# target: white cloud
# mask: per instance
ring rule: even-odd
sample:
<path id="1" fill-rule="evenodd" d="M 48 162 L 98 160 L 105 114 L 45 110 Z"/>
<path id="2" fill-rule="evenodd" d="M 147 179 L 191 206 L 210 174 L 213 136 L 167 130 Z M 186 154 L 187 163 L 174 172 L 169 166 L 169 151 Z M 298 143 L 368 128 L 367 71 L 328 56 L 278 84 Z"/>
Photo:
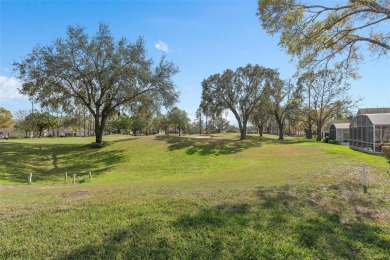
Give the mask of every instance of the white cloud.
<path id="1" fill-rule="evenodd" d="M 22 84 L 18 79 L 14 77 L 10 77 L 0 76 L 0 99 L 12 99 L 25 97 L 19 93 L 18 88 L 20 88 Z"/>
<path id="2" fill-rule="evenodd" d="M 165 53 L 168 53 L 168 45 L 160 40 L 159 41 L 159 42 L 155 44 L 155 48 L 159 49 L 160 50 Z"/>

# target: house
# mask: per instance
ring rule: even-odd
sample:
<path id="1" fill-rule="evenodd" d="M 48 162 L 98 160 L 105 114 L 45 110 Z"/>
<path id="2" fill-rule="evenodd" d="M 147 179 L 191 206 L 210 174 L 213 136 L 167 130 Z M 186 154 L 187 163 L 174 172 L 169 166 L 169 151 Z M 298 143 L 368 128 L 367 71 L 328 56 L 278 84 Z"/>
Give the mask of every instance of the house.
<path id="1" fill-rule="evenodd" d="M 350 135 L 349 146 L 353 149 L 359 150 L 371 153 L 382 153 L 381 148 L 384 143 L 390 142 L 390 108 L 383 108 L 381 109 L 371 109 L 359 110 L 358 114 L 353 118 L 351 122 L 349 127 Z M 368 112 L 368 114 L 362 114 Z M 376 112 L 378 113 L 371 113 Z"/>
<path id="2" fill-rule="evenodd" d="M 332 139 L 334 138 L 330 137 L 330 133 L 332 125 L 337 124 L 337 127 L 341 127 L 342 126 L 338 124 L 348 124 L 347 130 L 349 127 L 349 123 L 351 122 L 347 119 L 336 119 L 325 123 L 321 130 L 321 139 L 324 139 L 329 138 L 333 140 L 341 141 L 337 139 Z M 336 127 L 335 125 L 334 127 Z"/>
<path id="3" fill-rule="evenodd" d="M 362 108 L 364 109 L 359 109 L 357 113 L 357 115 L 366 114 L 377 114 L 390 113 L 390 108 Z"/>
<path id="4" fill-rule="evenodd" d="M 26 133 L 18 130 L 13 127 L 9 127 L 11 128 L 0 128 L 0 135 L 4 136 L 2 137 L 12 138 L 25 137 L 26 135 Z"/>
<path id="5" fill-rule="evenodd" d="M 349 144 L 349 129 L 350 123 L 333 123 L 330 125 L 329 132 L 329 138 L 333 140 L 337 141 L 343 144 Z"/>

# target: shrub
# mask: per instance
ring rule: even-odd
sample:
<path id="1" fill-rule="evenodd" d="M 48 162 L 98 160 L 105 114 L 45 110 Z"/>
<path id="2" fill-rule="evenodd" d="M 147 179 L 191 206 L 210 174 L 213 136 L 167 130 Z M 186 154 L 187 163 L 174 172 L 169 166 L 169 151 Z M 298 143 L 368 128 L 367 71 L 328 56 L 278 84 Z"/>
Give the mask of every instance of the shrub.
<path id="1" fill-rule="evenodd" d="M 323 138 L 323 142 L 333 144 L 338 144 L 336 145 L 341 144 L 341 142 L 337 140 L 333 140 L 329 138 L 325 138 L 324 140 Z"/>
<path id="2" fill-rule="evenodd" d="M 94 142 L 90 144 L 90 147 L 93 148 L 104 148 L 105 147 L 105 143 L 104 142 L 100 143 L 99 143 Z"/>
<path id="3" fill-rule="evenodd" d="M 342 143 L 340 141 L 336 140 L 331 140 L 330 138 L 329 143 L 334 144 L 340 145 Z"/>

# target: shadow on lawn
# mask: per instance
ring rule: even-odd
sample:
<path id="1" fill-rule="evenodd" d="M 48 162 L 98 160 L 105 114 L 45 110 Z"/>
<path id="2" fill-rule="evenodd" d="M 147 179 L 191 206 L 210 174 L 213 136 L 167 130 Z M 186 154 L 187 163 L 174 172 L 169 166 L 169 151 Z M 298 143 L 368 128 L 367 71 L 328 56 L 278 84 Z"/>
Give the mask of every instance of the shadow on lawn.
<path id="1" fill-rule="evenodd" d="M 172 223 L 162 223 L 160 219 L 156 220 L 148 219 L 135 220 L 129 227 L 115 231 L 99 244 L 89 245 L 82 246 L 63 256 L 61 259 L 114 259 L 116 258 L 125 259 L 215 259 L 220 258 L 226 233 L 217 235 L 211 239 L 209 247 L 205 244 L 200 231 L 197 235 L 198 230 L 210 230 L 214 231 L 224 227 L 229 224 L 234 225 L 245 226 L 249 220 L 246 214 L 248 204 L 231 206 L 227 205 L 222 205 L 215 208 L 206 208 L 201 210 L 195 215 L 182 215 L 177 220 Z"/>
<path id="2" fill-rule="evenodd" d="M 260 147 L 264 144 L 293 144 L 307 142 L 312 142 L 314 141 L 301 138 L 288 139 L 284 140 L 279 140 L 272 138 L 253 136 L 248 135 L 246 140 L 241 140 L 227 139 L 216 137 L 211 136 L 210 138 L 184 137 L 175 136 L 169 135 L 161 135 L 156 137 L 156 140 L 163 141 L 167 142 L 169 145 L 168 149 L 171 151 L 185 149 L 187 154 L 213 155 L 228 154 L 234 154 L 253 147 Z"/>
<path id="3" fill-rule="evenodd" d="M 174 248 L 169 247 L 169 243 L 167 238 L 158 236 L 158 227 L 155 223 L 145 221 L 131 224 L 128 228 L 117 230 L 114 232 L 100 244 L 86 245 L 75 250 L 58 259 L 139 259 L 150 259 L 148 258 L 157 259 L 168 259 L 174 254 Z"/>
<path id="4" fill-rule="evenodd" d="M 382 235 L 387 232 L 374 223 L 379 220 L 384 220 L 388 217 L 384 215 L 383 208 L 381 210 L 370 208 L 373 204 L 367 196 L 363 196 L 351 191 L 349 195 L 329 196 L 318 196 L 314 198 L 308 194 L 304 194 L 296 195 L 290 192 L 288 186 L 276 191 L 262 188 L 258 188 L 257 193 L 261 203 L 260 204 L 269 214 L 268 225 L 286 226 L 286 230 L 291 229 L 292 234 L 296 235 L 295 245 L 311 250 L 319 257 L 331 258 L 335 257 L 340 258 L 354 258 L 361 257 L 366 258 L 375 257 L 367 250 L 372 250 L 386 254 L 390 247 L 390 240 Z M 383 204 L 382 200 L 379 204 Z M 295 219 L 300 221 L 292 221 Z M 364 248 L 365 252 L 361 252 Z"/>
<path id="5" fill-rule="evenodd" d="M 177 150 L 186 149 L 186 153 L 190 155 L 194 154 L 207 155 L 211 155 L 232 154 L 237 153 L 249 148 L 254 147 L 259 147 L 263 144 L 261 139 L 244 140 L 245 141 L 210 137 L 206 139 L 186 137 L 172 136 L 157 136 L 155 140 L 163 141 L 167 142 L 169 145 L 168 149 L 171 151 Z"/>
<path id="6" fill-rule="evenodd" d="M 22 183 L 26 183 L 28 174 L 33 172 L 33 182 L 37 182 L 41 181 L 48 182 L 63 182 L 65 171 L 71 176 L 74 172 L 78 175 L 87 175 L 89 171 L 94 175 L 98 175 L 106 171 L 114 165 L 120 162 L 123 157 L 122 151 L 106 151 L 103 149 L 93 149 L 86 145 L 50 144 L 28 144 L 10 142 L 0 146 L 0 167 L 5 167 L 0 173 L 0 180 L 5 180 Z"/>
<path id="7" fill-rule="evenodd" d="M 153 258 L 165 259 L 176 258 L 216 259 L 227 258 L 255 259 L 262 258 L 324 258 L 328 259 L 339 258 L 387 258 L 390 242 L 385 230 L 375 221 L 375 217 L 359 212 L 360 205 L 367 205 L 366 210 L 376 211 L 368 206 L 372 203 L 367 198 L 351 196 L 341 198 L 323 198 L 329 200 L 329 205 L 334 205 L 337 210 L 327 204 L 314 201 L 310 193 L 306 194 L 290 192 L 288 186 L 278 189 L 270 189 L 258 188 L 256 192 L 258 200 L 249 204 L 231 204 L 227 203 L 215 206 L 206 206 L 193 213 L 184 213 L 180 215 L 174 221 L 169 222 L 160 217 L 158 219 L 148 218 L 134 219 L 135 223 L 126 228 L 118 230 L 110 234 L 98 244 L 81 246 L 63 257 L 63 259 L 110 258 L 144 259 Z M 345 221 L 346 216 L 352 220 Z"/>

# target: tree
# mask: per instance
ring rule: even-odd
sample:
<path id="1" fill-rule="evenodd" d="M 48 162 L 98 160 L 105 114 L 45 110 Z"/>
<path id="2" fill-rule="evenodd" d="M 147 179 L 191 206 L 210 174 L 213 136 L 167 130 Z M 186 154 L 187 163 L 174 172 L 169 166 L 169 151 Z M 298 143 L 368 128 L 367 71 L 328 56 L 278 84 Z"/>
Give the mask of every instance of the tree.
<path id="1" fill-rule="evenodd" d="M 322 71 L 305 73 L 300 79 L 299 83 L 306 94 L 310 93 L 310 109 L 303 112 L 315 123 L 317 130 L 317 141 L 321 141 L 321 131 L 324 124 L 340 112 L 349 110 L 357 105 L 360 100 L 353 101 L 347 94 L 347 93 L 351 86 L 344 81 L 340 71 L 326 70 L 320 70 Z"/>
<path id="2" fill-rule="evenodd" d="M 121 130 L 124 130 L 128 134 L 132 126 L 132 122 L 131 118 L 127 115 L 123 113 L 122 113 L 116 117 L 110 119 L 108 123 L 109 127 L 115 130 L 115 132 L 120 133 L 121 133 Z"/>
<path id="3" fill-rule="evenodd" d="M 199 107 L 196 111 L 196 120 L 197 120 L 196 124 L 198 127 L 199 131 L 198 131 L 201 136 L 202 132 L 203 124 L 202 113 L 202 109 L 200 105 Z"/>
<path id="4" fill-rule="evenodd" d="M 263 28 L 272 35 L 280 33 L 279 45 L 287 49 L 288 53 L 298 58 L 300 67 L 311 71 L 315 66 L 324 65 L 326 69 L 332 60 L 335 67 L 346 71 L 351 77 L 357 77 L 355 66 L 363 57 L 359 49 L 366 43 L 371 53 L 380 57 L 386 55 L 390 49 L 390 34 L 388 30 L 388 22 L 390 18 L 390 0 L 349 0 L 342 3 L 332 2 L 333 6 L 311 3 L 306 4 L 299 0 L 259 0 L 258 5 L 258 14 Z"/>
<path id="5" fill-rule="evenodd" d="M 153 116 L 157 109 L 156 105 L 152 99 L 146 96 L 140 96 L 137 101 L 131 108 L 131 110 L 133 114 L 131 118 L 132 122 L 132 129 L 134 136 L 138 133 L 144 133 L 147 135 L 149 130 L 152 126 Z"/>
<path id="6" fill-rule="evenodd" d="M 165 134 L 165 135 L 169 135 L 169 130 L 170 124 L 169 120 L 168 115 L 159 114 L 154 120 L 154 126 L 159 129 L 163 129 Z"/>
<path id="7" fill-rule="evenodd" d="M 215 117 L 213 121 L 215 127 L 217 132 L 220 133 L 228 129 L 229 125 L 230 122 L 222 116 L 220 115 L 216 117 Z"/>
<path id="8" fill-rule="evenodd" d="M 25 137 L 28 137 L 28 133 L 30 133 L 34 131 L 34 125 L 33 116 L 30 116 L 31 112 L 31 111 L 24 110 L 20 110 L 15 113 L 15 117 L 16 121 L 15 124 L 15 128 L 25 132 Z"/>
<path id="9" fill-rule="evenodd" d="M 259 103 L 255 105 L 254 111 L 250 116 L 249 121 L 257 128 L 260 137 L 262 136 L 266 123 L 270 118 L 271 116 L 268 111 L 270 106 L 270 100 L 266 98 L 263 102 L 259 102 Z"/>
<path id="10" fill-rule="evenodd" d="M 257 104 L 267 98 L 267 87 L 274 78 L 278 76 L 278 72 L 274 70 L 265 68 L 258 65 L 253 65 L 249 64 L 245 67 L 240 67 L 234 71 L 229 69 L 224 71 L 222 74 L 215 74 L 202 81 L 202 102 L 206 104 L 205 106 L 209 107 L 214 111 L 217 109 L 229 109 L 234 115 L 238 123 L 240 131 L 240 136 L 241 140 L 246 139 L 246 129 L 249 118 Z"/>
<path id="11" fill-rule="evenodd" d="M 41 137 L 44 129 L 50 130 L 50 128 L 54 128 L 57 124 L 57 120 L 56 117 L 53 116 L 47 112 L 36 112 L 33 114 L 34 118 L 34 124 L 39 133 L 39 137 Z"/>
<path id="12" fill-rule="evenodd" d="M 178 68 L 172 63 L 166 61 L 164 56 L 156 66 L 152 59 L 147 59 L 143 40 L 140 38 L 136 43 L 129 43 L 124 37 L 115 43 L 107 24 L 100 24 L 98 32 L 92 37 L 88 36 L 83 27 L 68 27 L 66 39 L 57 39 L 53 45 L 35 47 L 28 57 L 19 62 L 14 63 L 14 69 L 20 73 L 18 77 L 23 82 L 21 92 L 32 97 L 44 106 L 57 102 L 66 107 L 70 103 L 79 102 L 87 107 L 94 118 L 95 126 L 96 143 L 102 143 L 102 136 L 108 117 L 120 106 L 125 104 L 129 105 L 142 95 L 149 96 L 159 105 L 170 106 L 177 100 L 178 95 L 171 77 L 178 72 Z"/>
<path id="13" fill-rule="evenodd" d="M 176 107 L 174 107 L 168 114 L 169 121 L 171 125 L 175 126 L 175 127 L 178 131 L 179 136 L 181 136 L 182 131 L 186 129 L 190 121 L 186 112 L 186 111 L 180 109 Z"/>
<path id="14" fill-rule="evenodd" d="M 287 82 L 280 80 L 275 80 L 275 83 L 272 88 L 270 92 L 269 113 L 273 115 L 278 125 L 279 135 L 279 140 L 284 140 L 284 128 L 286 123 L 286 119 L 293 113 L 297 111 L 302 101 L 301 91 L 301 86 L 295 86 L 289 82 Z"/>
<path id="15" fill-rule="evenodd" d="M 0 128 L 6 128 L 12 126 L 14 123 L 12 113 L 8 110 L 4 108 L 0 107 Z"/>
<path id="16" fill-rule="evenodd" d="M 77 128 L 79 124 L 78 119 L 78 118 L 75 114 L 71 113 L 69 113 L 69 114 L 62 118 L 62 124 L 65 128 L 69 127 L 71 128 L 73 132 L 73 136 L 77 135 L 76 134 Z"/>
<path id="17" fill-rule="evenodd" d="M 312 139 L 313 135 L 314 115 L 316 111 L 312 109 L 313 101 L 312 96 L 313 90 L 312 90 L 315 86 L 316 75 L 313 71 L 309 71 L 304 73 L 298 78 L 298 85 L 300 85 L 305 93 L 305 98 L 300 112 L 302 116 L 302 122 L 305 129 L 306 138 L 308 139 Z"/>
<path id="18" fill-rule="evenodd" d="M 205 125 L 204 123 L 205 134 L 209 134 L 210 126 L 210 122 L 211 118 L 217 115 L 217 116 L 221 114 L 223 109 L 221 107 L 211 95 L 211 94 L 208 93 L 204 95 L 202 93 L 202 99 L 199 107 L 201 111 L 196 111 L 199 112 L 200 120 L 202 115 L 202 113 L 205 117 Z"/>

